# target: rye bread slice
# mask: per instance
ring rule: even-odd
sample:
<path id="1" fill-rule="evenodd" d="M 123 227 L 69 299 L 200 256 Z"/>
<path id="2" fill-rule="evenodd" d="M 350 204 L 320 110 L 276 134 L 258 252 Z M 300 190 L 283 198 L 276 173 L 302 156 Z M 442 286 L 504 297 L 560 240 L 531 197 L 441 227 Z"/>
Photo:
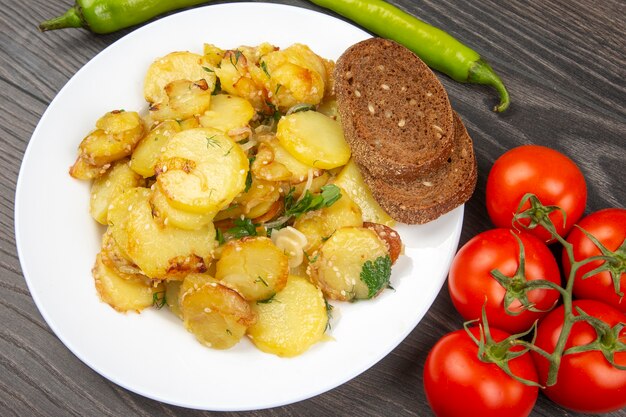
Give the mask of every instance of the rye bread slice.
<path id="1" fill-rule="evenodd" d="M 360 166 L 365 181 L 369 186 L 373 195 L 382 208 L 393 218 L 398 221 L 409 224 L 423 224 L 435 219 L 464 203 L 470 198 L 475 188 L 477 177 L 477 166 L 472 141 L 459 116 L 454 112 L 455 133 L 451 154 L 439 169 L 410 181 L 400 181 L 390 182 L 372 175 L 364 165 Z"/>
<path id="2" fill-rule="evenodd" d="M 366 166 L 373 176 L 391 179 L 395 178 L 412 179 L 436 169 L 446 161 L 451 152 L 454 129 L 452 110 L 446 91 L 429 67 L 411 51 L 396 42 L 380 38 L 372 38 L 350 46 L 338 60 L 334 71 L 337 102 L 345 137 L 358 164 Z"/>

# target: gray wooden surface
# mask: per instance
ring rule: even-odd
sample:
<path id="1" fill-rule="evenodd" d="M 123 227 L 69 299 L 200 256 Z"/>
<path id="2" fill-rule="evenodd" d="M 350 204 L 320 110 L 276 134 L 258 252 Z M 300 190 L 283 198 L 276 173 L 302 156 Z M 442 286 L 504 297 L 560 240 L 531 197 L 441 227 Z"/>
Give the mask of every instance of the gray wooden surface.
<path id="1" fill-rule="evenodd" d="M 476 192 L 467 205 L 461 243 L 491 227 L 484 206 L 486 176 L 494 160 L 507 149 L 529 143 L 548 145 L 567 154 L 582 168 L 589 186 L 588 212 L 607 207 L 626 206 L 626 82 L 626 6 L 622 0 L 545 0 L 541 1 L 455 0 L 394 0 L 397 5 L 446 30 L 478 50 L 495 67 L 510 89 L 514 105 L 502 116 L 489 111 L 496 98 L 487 88 L 457 84 L 441 76 L 455 109 L 461 114 L 474 140 L 479 166 L 479 180 Z M 77 29 L 43 34 L 36 31 L 36 24 L 69 8 L 70 0 L 0 0 L 0 224 L 0 416 L 207 416 L 213 413 L 190 410 L 159 403 L 136 395 L 99 376 L 70 353 L 44 322 L 29 294 L 16 253 L 13 218 L 15 186 L 22 157 L 38 120 L 59 89 L 84 63 L 129 31 L 99 37 Z M 398 348 L 369 370 L 339 388 L 305 401 L 274 409 L 245 413 L 254 416 L 429 416 L 421 376 L 426 353 L 440 336 L 461 326 L 462 320 L 453 308 L 445 287 L 424 319 Z M 541 395 L 532 416 L 573 416 L 577 414 L 561 409 Z M 305 1 L 289 0 L 282 2 L 320 10 Z M 50 279 L 61 279 L 63 272 L 50 270 Z M 624 409 L 610 416 L 626 416 Z"/>

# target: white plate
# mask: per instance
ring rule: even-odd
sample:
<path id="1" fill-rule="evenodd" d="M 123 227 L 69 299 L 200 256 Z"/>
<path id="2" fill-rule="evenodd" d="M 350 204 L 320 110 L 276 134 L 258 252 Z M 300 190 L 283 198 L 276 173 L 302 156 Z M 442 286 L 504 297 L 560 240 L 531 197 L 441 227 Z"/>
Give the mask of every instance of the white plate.
<path id="1" fill-rule="evenodd" d="M 304 9 L 274 4 L 238 3 L 204 7 L 173 15 L 136 30 L 103 51 L 80 70 L 57 95 L 43 116 L 32 137 L 24 157 L 17 186 L 15 213 L 17 247 L 26 281 L 40 312 L 61 341 L 82 361 L 108 379 L 136 393 L 171 404 L 193 408 L 215 410 L 243 410 L 273 407 L 303 400 L 338 386 L 368 369 L 392 350 L 411 332 L 427 311 L 442 286 L 460 235 L 463 213 L 462 206 L 430 224 L 418 227 L 398 227 L 407 248 L 393 269 L 392 284 L 396 291 L 387 290 L 374 301 L 336 304 L 332 333 L 334 340 L 318 344 L 300 357 L 285 359 L 260 352 L 246 339 L 229 351 L 217 351 L 202 347 L 169 311 L 151 309 L 140 314 L 119 314 L 98 299 L 90 271 L 99 248 L 102 231 L 88 215 L 89 184 L 69 178 L 68 168 L 74 161 L 78 144 L 102 113 L 115 108 L 143 110 L 147 107 L 142 97 L 142 82 L 146 69 L 152 60 L 174 50 L 202 51 L 204 41 L 229 48 L 266 41 L 284 47 L 296 42 L 307 44 L 321 56 L 336 59 L 348 46 L 368 37 L 366 33 L 340 20 Z"/>

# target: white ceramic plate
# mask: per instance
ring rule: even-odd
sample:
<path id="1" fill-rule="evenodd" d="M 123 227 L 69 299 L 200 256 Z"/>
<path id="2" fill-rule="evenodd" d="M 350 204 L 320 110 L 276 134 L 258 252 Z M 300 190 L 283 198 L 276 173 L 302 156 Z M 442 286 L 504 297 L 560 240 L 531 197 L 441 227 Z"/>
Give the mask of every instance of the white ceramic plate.
<path id="1" fill-rule="evenodd" d="M 146 69 L 153 59 L 175 50 L 201 51 L 204 41 L 226 48 L 269 42 L 284 47 L 296 42 L 307 44 L 321 56 L 335 59 L 349 46 L 370 35 L 340 20 L 304 9 L 272 4 L 238 3 L 210 6 L 172 15 L 134 31 L 102 52 L 77 72 L 52 102 L 35 130 L 24 157 L 17 186 L 15 213 L 17 246 L 27 283 L 40 312 L 54 332 L 75 355 L 98 373 L 129 390 L 163 402 L 192 408 L 215 410 L 246 410 L 279 406 L 308 398 L 338 386 L 368 369 L 392 350 L 411 332 L 427 311 L 441 288 L 458 241 L 463 217 L 462 207 L 429 224 L 418 227 L 402 226 L 398 228 L 406 246 L 405 253 L 393 268 L 392 284 L 396 291 L 387 290 L 375 300 L 355 303 L 336 303 L 332 332 L 334 340 L 318 344 L 300 357 L 285 359 L 260 352 L 246 339 L 228 351 L 216 351 L 201 346 L 170 311 L 150 309 L 140 314 L 120 314 L 98 300 L 90 270 L 100 246 L 101 229 L 88 215 L 89 184 L 69 178 L 68 167 L 74 162 L 78 142 L 91 130 L 96 119 L 110 109 L 146 110 L 142 95 L 142 82 Z"/>

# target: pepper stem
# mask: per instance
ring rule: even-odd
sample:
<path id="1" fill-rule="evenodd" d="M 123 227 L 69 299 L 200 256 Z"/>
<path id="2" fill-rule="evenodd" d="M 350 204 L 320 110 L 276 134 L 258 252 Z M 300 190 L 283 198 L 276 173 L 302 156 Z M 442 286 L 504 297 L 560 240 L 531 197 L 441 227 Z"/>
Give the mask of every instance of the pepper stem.
<path id="1" fill-rule="evenodd" d="M 61 16 L 56 17 L 45 21 L 39 24 L 38 28 L 41 32 L 52 30 L 67 28 L 86 28 L 86 25 L 78 8 L 75 6 L 69 9 Z"/>
<path id="2" fill-rule="evenodd" d="M 503 112 L 509 107 L 510 101 L 509 94 L 503 82 L 487 62 L 481 59 L 479 59 L 473 63 L 469 70 L 468 82 L 473 83 L 487 85 L 494 87 L 498 93 L 500 98 L 500 103 L 494 107 L 494 111 L 499 112 Z"/>

